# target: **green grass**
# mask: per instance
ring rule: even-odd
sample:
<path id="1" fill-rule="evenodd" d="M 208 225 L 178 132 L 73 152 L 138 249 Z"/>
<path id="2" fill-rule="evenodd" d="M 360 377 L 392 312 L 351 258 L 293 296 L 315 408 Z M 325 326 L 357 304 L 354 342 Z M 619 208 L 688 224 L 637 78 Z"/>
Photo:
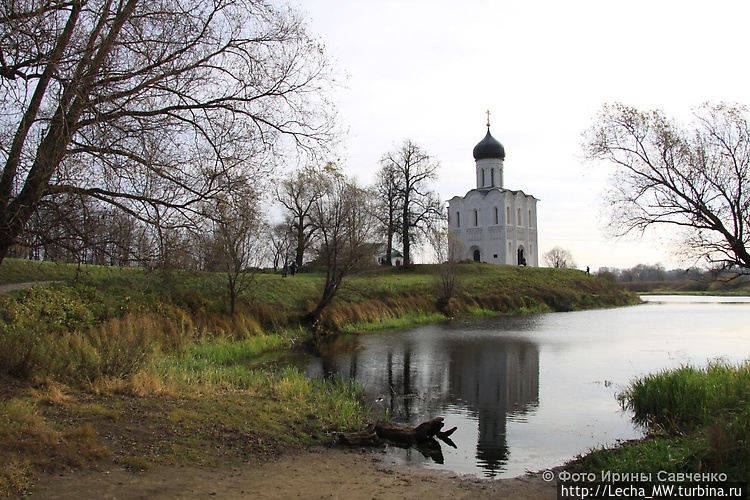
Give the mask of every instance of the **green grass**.
<path id="1" fill-rule="evenodd" d="M 602 449 L 593 451 L 571 466 L 576 470 L 595 472 L 606 470 L 616 472 L 704 472 L 726 473 L 730 481 L 750 482 L 750 361 L 736 366 L 720 362 L 712 362 L 705 368 L 686 366 L 646 376 L 635 381 L 619 397 L 622 407 L 633 412 L 635 421 L 648 429 L 648 436 L 640 441 L 625 443 L 613 449 Z"/>
<path id="2" fill-rule="evenodd" d="M 442 313 L 433 312 L 431 313 L 408 313 L 395 317 L 387 317 L 381 318 L 375 321 L 345 325 L 342 329 L 342 333 L 354 333 L 378 331 L 389 329 L 406 328 L 418 325 L 435 323 L 443 321 L 447 321 L 445 317 Z"/>
<path id="3" fill-rule="evenodd" d="M 633 412 L 635 421 L 650 426 L 657 426 L 675 432 L 708 425 L 717 418 L 738 413 L 750 407 L 750 364 L 733 366 L 720 362 L 712 362 L 705 368 L 698 368 L 687 365 L 674 370 L 664 371 L 644 377 L 633 382 L 618 398 L 624 408 Z"/>
<path id="4" fill-rule="evenodd" d="M 148 271 L 132 268 L 111 268 L 100 266 L 71 266 L 6 259 L 0 267 L 1 282 L 46 281 L 61 278 L 69 289 L 64 293 L 75 295 L 83 301 L 97 320 L 132 312 L 187 315 L 203 333 L 226 335 L 235 329 L 225 323 L 229 305 L 225 276 L 219 274 L 172 271 Z M 568 269 L 533 268 L 466 263 L 459 266 L 458 289 L 452 304 L 455 310 L 464 315 L 494 313 L 506 314 L 545 311 L 565 311 L 632 304 L 638 298 L 603 278 Z M 422 265 L 409 268 L 379 268 L 347 279 L 323 322 L 331 330 L 354 329 L 358 323 L 370 328 L 380 323 L 403 325 L 408 317 L 419 321 L 438 314 L 437 265 Z M 315 302 L 323 282 L 321 273 L 302 273 L 284 278 L 274 273 L 258 273 L 252 287 L 239 298 L 238 310 L 240 315 L 250 316 L 264 331 L 296 327 Z"/>
<path id="5" fill-rule="evenodd" d="M 294 338 L 277 334 L 269 334 L 236 341 L 231 341 L 224 339 L 217 341 L 190 346 L 185 353 L 185 357 L 200 360 L 217 365 L 224 365 L 241 364 L 270 351 L 289 349 L 294 344 Z"/>
<path id="6" fill-rule="evenodd" d="M 2 265 L 0 265 L 0 284 L 6 284 L 58 280 L 71 280 L 75 278 L 76 274 L 76 267 L 69 264 L 60 264 L 48 262 L 30 261 L 9 258 L 4 260 Z"/>

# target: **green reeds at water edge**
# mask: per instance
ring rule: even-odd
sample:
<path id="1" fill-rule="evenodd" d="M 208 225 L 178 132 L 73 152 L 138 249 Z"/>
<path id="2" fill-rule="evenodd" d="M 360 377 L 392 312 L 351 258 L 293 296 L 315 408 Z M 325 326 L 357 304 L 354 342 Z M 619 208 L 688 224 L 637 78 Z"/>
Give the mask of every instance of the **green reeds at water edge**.
<path id="1" fill-rule="evenodd" d="M 647 436 L 640 441 L 625 443 L 613 449 L 595 450 L 572 465 L 573 469 L 590 471 L 635 472 L 716 472 L 725 474 L 730 482 L 750 482 L 750 360 L 736 366 L 715 360 L 703 368 L 686 366 L 649 375 L 636 380 L 618 396 L 622 409 L 633 412 L 633 421 L 646 427 Z"/>
<path id="2" fill-rule="evenodd" d="M 646 376 L 633 382 L 630 387 L 617 397 L 624 409 L 632 411 L 636 422 L 652 427 L 657 426 L 669 432 L 681 432 L 692 428 L 710 425 L 718 418 L 729 417 L 740 414 L 750 409 L 750 361 L 738 366 L 734 366 L 721 362 L 710 362 L 706 368 L 698 368 L 688 365 L 672 370 Z"/>

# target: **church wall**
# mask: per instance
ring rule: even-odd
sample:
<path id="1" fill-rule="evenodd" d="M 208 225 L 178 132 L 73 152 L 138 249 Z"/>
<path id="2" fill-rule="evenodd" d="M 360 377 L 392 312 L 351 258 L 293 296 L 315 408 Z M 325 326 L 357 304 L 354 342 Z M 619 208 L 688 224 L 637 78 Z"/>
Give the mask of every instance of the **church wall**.
<path id="1" fill-rule="evenodd" d="M 478 190 L 472 190 L 464 197 L 455 197 L 449 201 L 449 228 L 461 243 L 462 251 L 459 260 L 473 260 L 474 250 L 480 250 L 481 261 L 495 264 L 518 265 L 518 247 L 523 247 L 527 265 L 538 267 L 538 250 L 536 220 L 536 199 L 520 191 L 514 192 L 496 189 L 488 193 Z"/>
<path id="2" fill-rule="evenodd" d="M 509 202 L 507 206 L 506 215 L 511 215 L 508 227 L 507 242 L 511 244 L 506 249 L 508 263 L 518 265 L 518 249 L 523 248 L 526 265 L 538 267 L 538 246 L 537 235 L 536 198 L 519 191 L 509 197 Z"/>

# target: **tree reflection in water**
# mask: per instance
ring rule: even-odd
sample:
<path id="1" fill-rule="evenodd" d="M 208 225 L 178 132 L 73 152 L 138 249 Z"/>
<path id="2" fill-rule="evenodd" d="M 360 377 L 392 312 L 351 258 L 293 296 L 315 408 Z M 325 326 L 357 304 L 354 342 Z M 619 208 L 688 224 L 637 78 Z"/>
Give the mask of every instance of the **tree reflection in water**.
<path id="1" fill-rule="evenodd" d="M 392 421 L 413 424 L 437 416 L 445 416 L 448 426 L 459 425 L 450 421 L 450 413 L 457 411 L 472 418 L 478 427 L 477 441 L 471 454 L 486 476 L 492 477 L 502 471 L 510 453 L 506 437 L 507 418 L 518 418 L 539 405 L 539 348 L 532 342 L 507 338 L 501 342 L 487 335 L 471 339 L 451 334 L 449 327 L 434 326 L 420 329 L 424 334 L 406 336 L 395 333 L 354 337 L 341 337 L 321 347 L 320 357 L 308 364 L 308 372 L 314 376 L 338 376 L 355 379 L 364 387 L 367 400 L 375 405 L 377 419 L 386 413 Z M 437 463 L 444 463 L 443 449 L 436 439 L 417 448 L 421 456 Z M 473 443 L 465 443 L 467 433 L 462 440 L 455 436 L 459 447 L 473 447 Z"/>

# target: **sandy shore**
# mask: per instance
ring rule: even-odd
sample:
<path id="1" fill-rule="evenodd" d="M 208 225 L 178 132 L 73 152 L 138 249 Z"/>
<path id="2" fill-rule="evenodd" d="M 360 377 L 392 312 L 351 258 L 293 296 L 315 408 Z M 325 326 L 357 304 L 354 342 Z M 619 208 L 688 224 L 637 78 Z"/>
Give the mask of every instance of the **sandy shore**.
<path id="1" fill-rule="evenodd" d="M 483 480 L 384 464 L 370 451 L 331 449 L 318 449 L 285 455 L 275 460 L 217 468 L 202 468 L 186 466 L 159 466 L 145 472 L 134 473 L 118 468 L 93 472 L 73 472 L 40 478 L 31 497 L 50 499 L 194 499 L 205 498 L 238 499 L 276 499 L 280 498 L 319 499 L 487 499 L 507 498 L 535 500 L 556 499 L 555 482 L 545 482 L 538 476 L 527 476 L 513 479 Z"/>

